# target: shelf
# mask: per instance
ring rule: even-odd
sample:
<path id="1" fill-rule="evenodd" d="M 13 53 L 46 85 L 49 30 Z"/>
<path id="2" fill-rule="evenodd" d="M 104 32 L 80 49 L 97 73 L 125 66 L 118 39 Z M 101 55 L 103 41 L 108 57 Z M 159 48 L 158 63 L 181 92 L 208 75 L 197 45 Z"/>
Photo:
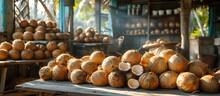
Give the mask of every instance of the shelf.
<path id="1" fill-rule="evenodd" d="M 180 29 L 180 27 L 162 27 L 157 26 L 153 27 L 148 27 L 151 29 Z"/>
<path id="2" fill-rule="evenodd" d="M 123 18 L 143 18 L 147 19 L 149 17 L 145 16 L 139 15 L 141 16 L 133 15 L 129 15 L 125 14 L 127 15 L 121 15 L 118 17 Z"/>
<path id="3" fill-rule="evenodd" d="M 148 36 L 148 34 L 136 34 L 130 35 L 132 34 L 127 34 L 124 36 Z"/>
<path id="4" fill-rule="evenodd" d="M 176 36 L 181 34 L 150 34 L 150 36 Z"/>
<path id="5" fill-rule="evenodd" d="M 139 29 L 148 29 L 148 27 L 141 27 L 137 28 L 139 27 L 131 28 L 125 27 L 126 30 Z"/>
<path id="6" fill-rule="evenodd" d="M 155 15 L 157 16 L 150 15 L 151 18 L 155 18 L 168 17 L 175 16 L 176 17 L 180 17 L 180 14 L 171 14 L 169 15 Z"/>
<path id="7" fill-rule="evenodd" d="M 162 4 L 160 5 L 165 4 L 179 4 L 181 2 L 177 1 L 167 1 L 161 2 L 163 1 L 159 2 L 151 2 L 149 3 L 153 5 L 157 5 Z"/>

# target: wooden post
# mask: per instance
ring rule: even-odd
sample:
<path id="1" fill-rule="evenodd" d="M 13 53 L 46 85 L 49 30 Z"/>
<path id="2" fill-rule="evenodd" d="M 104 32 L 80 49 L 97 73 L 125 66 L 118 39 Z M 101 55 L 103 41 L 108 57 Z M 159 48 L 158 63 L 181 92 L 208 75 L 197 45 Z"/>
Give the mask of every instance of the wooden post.
<path id="1" fill-rule="evenodd" d="M 192 0 L 181 0 L 181 18 L 180 16 L 181 20 L 181 44 L 182 52 L 181 52 L 189 61 L 189 18 L 192 5 Z"/>
<path id="2" fill-rule="evenodd" d="M 96 25 L 96 29 L 100 34 L 101 30 L 101 0 L 95 0 L 95 17 Z"/>
<path id="3" fill-rule="evenodd" d="M 116 21 L 117 15 L 116 17 L 117 4 L 117 0 L 110 0 L 110 18 L 111 30 L 113 34 L 112 33 L 113 38 L 117 38 L 118 35 L 116 35 L 120 33 L 117 33 L 116 25 Z"/>
<path id="4" fill-rule="evenodd" d="M 8 41 L 13 39 L 12 38 L 11 36 L 14 30 L 14 0 L 5 0 L 6 7 L 6 11 L 7 10 L 5 15 L 6 21 L 6 25 L 7 39 Z"/>
<path id="5" fill-rule="evenodd" d="M 0 87 L 1 85 L 0 90 L 0 96 L 2 96 L 4 93 L 5 84 L 7 71 L 7 67 L 0 67 L 0 73 L 1 73 L 0 77 L 1 75 L 0 80 Z"/>

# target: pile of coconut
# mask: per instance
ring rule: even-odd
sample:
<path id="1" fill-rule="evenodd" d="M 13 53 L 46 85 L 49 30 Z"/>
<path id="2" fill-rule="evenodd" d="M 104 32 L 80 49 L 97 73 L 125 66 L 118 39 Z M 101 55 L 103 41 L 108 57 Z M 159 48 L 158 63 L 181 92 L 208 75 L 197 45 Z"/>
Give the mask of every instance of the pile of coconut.
<path id="1" fill-rule="evenodd" d="M 183 56 L 179 53 L 175 53 L 172 49 L 164 49 L 159 52 L 152 53 L 148 52 L 142 55 L 136 50 L 128 50 L 121 56 L 123 57 L 109 56 L 106 57 L 106 54 L 101 51 L 94 51 L 91 55 L 85 56 L 81 58 L 75 58 L 68 54 L 63 54 L 59 55 L 56 59 L 50 61 L 47 66 L 42 67 L 39 72 L 40 78 L 44 80 L 53 79 L 58 81 L 61 80 L 69 80 L 76 84 L 86 83 L 90 83 L 97 86 L 104 86 L 109 85 L 113 87 L 122 87 L 126 86 L 132 89 L 136 89 L 141 88 L 147 90 L 155 90 L 160 87 L 166 89 L 175 89 L 177 88 L 185 92 L 198 92 L 198 90 L 209 93 L 214 93 L 219 92 L 220 82 L 220 69 L 216 72 L 211 72 L 206 64 L 199 60 L 194 60 L 190 62 Z"/>
<path id="2" fill-rule="evenodd" d="M 12 41 L 12 43 L 6 41 L 1 43 L 0 46 L 0 60 L 5 60 L 10 59 L 15 60 L 19 60 L 23 59 L 24 60 L 41 59 L 48 59 L 52 57 L 57 57 L 59 55 L 68 51 L 68 45 L 64 42 L 60 42 L 58 43 L 54 41 L 50 41 L 47 43 L 46 44 L 36 43 L 32 41 L 29 41 L 25 43 L 23 40 L 19 39 L 16 39 Z"/>
<path id="3" fill-rule="evenodd" d="M 61 32 L 59 28 L 57 28 L 57 23 L 53 21 L 49 21 L 37 20 L 31 19 L 33 20 L 23 20 L 20 22 L 19 23 L 19 27 L 15 28 L 15 32 L 12 34 L 12 38 L 15 40 L 16 39 L 20 39 L 29 41 L 38 40 L 45 40 L 49 41 L 54 40 L 68 40 L 69 36 L 69 33 L 67 33 Z"/>
<path id="4" fill-rule="evenodd" d="M 84 30 L 83 31 L 82 27 L 78 26 L 74 33 L 74 40 L 75 42 L 88 43 L 109 43 L 111 39 L 110 38 L 108 35 L 100 35 L 94 28 L 88 27 Z"/>

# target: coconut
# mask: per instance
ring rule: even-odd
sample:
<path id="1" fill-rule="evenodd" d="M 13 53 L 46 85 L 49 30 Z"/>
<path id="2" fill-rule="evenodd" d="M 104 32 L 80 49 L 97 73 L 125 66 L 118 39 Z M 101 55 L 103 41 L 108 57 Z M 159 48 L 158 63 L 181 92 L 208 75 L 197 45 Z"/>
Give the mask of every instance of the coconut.
<path id="1" fill-rule="evenodd" d="M 33 51 L 37 49 L 36 44 L 31 41 L 29 41 L 25 43 L 25 49 L 29 49 Z"/>
<path id="2" fill-rule="evenodd" d="M 12 42 L 12 46 L 13 48 L 18 50 L 21 51 L 24 49 L 25 45 L 24 41 L 20 40 L 21 39 L 17 39 Z"/>
<path id="3" fill-rule="evenodd" d="M 22 34 L 25 30 L 23 28 L 17 27 L 16 29 L 15 27 L 15 32 L 22 32 Z"/>
<path id="4" fill-rule="evenodd" d="M 44 80 L 48 80 L 52 79 L 52 70 L 49 68 L 51 67 L 45 66 L 43 67 L 39 70 L 39 77 Z"/>
<path id="5" fill-rule="evenodd" d="M 118 66 L 118 69 L 121 71 L 125 71 L 125 72 L 130 70 L 131 68 L 131 64 L 129 63 L 124 62 L 120 62 Z"/>
<path id="6" fill-rule="evenodd" d="M 171 56 L 175 54 L 174 50 L 170 49 L 164 49 L 166 50 L 162 50 L 159 55 L 159 56 L 164 58 L 165 62 L 167 63 Z"/>
<path id="7" fill-rule="evenodd" d="M 103 39 L 103 43 L 109 43 L 110 42 L 110 38 L 108 37 L 104 37 Z"/>
<path id="8" fill-rule="evenodd" d="M 133 74 L 132 71 L 123 72 L 125 73 L 126 80 L 128 80 L 132 78 L 134 79 L 138 79 L 139 76 Z"/>
<path id="9" fill-rule="evenodd" d="M 85 61 L 83 62 L 82 62 L 81 66 L 82 70 L 84 70 L 87 74 L 91 74 L 96 71 L 98 67 L 97 64 L 91 61 Z"/>
<path id="10" fill-rule="evenodd" d="M 77 84 L 84 83 L 86 80 L 87 75 L 86 72 L 82 71 L 84 70 L 78 69 L 76 69 L 72 71 L 70 76 L 72 83 Z"/>
<path id="11" fill-rule="evenodd" d="M 12 49 L 12 44 L 6 41 L 2 42 L 0 45 L 0 49 L 4 49 L 8 51 Z"/>
<path id="12" fill-rule="evenodd" d="M 33 59 L 34 55 L 32 50 L 28 49 L 26 49 L 22 51 L 21 54 L 21 58 L 25 60 L 28 60 Z"/>
<path id="13" fill-rule="evenodd" d="M 58 65 L 54 66 L 54 67 L 52 71 L 52 75 L 54 80 L 59 81 L 65 80 L 69 77 L 67 77 L 68 70 L 65 66 L 61 65 Z"/>
<path id="14" fill-rule="evenodd" d="M 186 58 L 179 54 L 175 54 L 171 56 L 168 62 L 168 65 L 169 69 L 178 73 L 180 73 L 186 71 L 187 71 L 188 67 L 188 60 Z"/>
<path id="15" fill-rule="evenodd" d="M 35 32 L 33 36 L 34 38 L 34 40 L 44 40 L 45 38 L 45 32 L 41 31 L 36 31 L 38 32 Z"/>
<path id="16" fill-rule="evenodd" d="M 208 65 L 199 60 L 194 60 L 190 62 L 189 61 L 189 66 L 188 71 L 194 73 L 197 77 L 201 77 L 207 74 L 208 74 L 209 71 L 208 66 Z"/>
<path id="17" fill-rule="evenodd" d="M 56 34 L 59 40 L 64 40 L 65 36 L 64 37 L 64 33 L 59 33 L 61 32 L 57 33 Z"/>
<path id="18" fill-rule="evenodd" d="M 60 33 L 61 32 L 59 28 L 54 28 L 53 27 L 52 32 L 56 33 Z"/>
<path id="19" fill-rule="evenodd" d="M 51 33 L 52 29 L 53 28 L 47 28 L 45 29 L 47 33 Z"/>
<path id="20" fill-rule="evenodd" d="M 53 35 L 52 37 L 51 33 L 46 33 L 45 36 L 45 40 L 49 41 L 53 40 Z"/>
<path id="21" fill-rule="evenodd" d="M 33 40 L 33 33 L 29 31 L 25 31 L 23 34 L 23 40 Z"/>
<path id="22" fill-rule="evenodd" d="M 42 44 L 37 44 L 36 46 L 38 51 L 39 50 L 44 50 L 42 51 L 46 50 L 46 46 Z"/>
<path id="23" fill-rule="evenodd" d="M 91 74 L 87 74 L 86 80 L 86 84 L 87 83 L 91 84 L 92 83 L 91 78 Z"/>
<path id="24" fill-rule="evenodd" d="M 93 85 L 100 86 L 104 86 L 108 84 L 108 77 L 107 73 L 106 73 L 102 70 L 98 70 L 96 71 L 93 73 L 92 73 L 91 77 L 91 81 Z"/>
<path id="25" fill-rule="evenodd" d="M 90 56 L 88 55 L 86 55 L 82 57 L 81 58 L 82 61 L 86 61 L 89 60 Z"/>
<path id="26" fill-rule="evenodd" d="M 102 62 L 105 58 L 105 56 L 106 56 L 104 52 L 100 51 L 94 51 L 90 56 L 90 60 L 95 63 L 97 64 L 101 64 Z"/>
<path id="27" fill-rule="evenodd" d="M 58 46 L 56 42 L 54 41 L 49 41 L 46 46 L 46 47 L 48 51 L 52 51 L 58 48 Z"/>
<path id="28" fill-rule="evenodd" d="M 53 68 L 53 67 L 57 65 L 56 61 L 54 60 L 50 60 L 47 64 L 47 66 L 51 68 L 52 70 Z"/>
<path id="29" fill-rule="evenodd" d="M 147 72 L 143 74 L 142 74 L 139 78 L 140 87 L 146 90 L 153 90 L 157 89 L 157 88 L 159 85 L 159 80 L 157 75 L 153 72 Z"/>
<path id="30" fill-rule="evenodd" d="M 34 33 L 34 31 L 35 31 L 33 27 L 29 26 L 27 27 L 25 27 L 25 31 L 28 31 Z"/>
<path id="31" fill-rule="evenodd" d="M 54 41 L 55 40 L 58 38 L 55 33 L 50 33 Z"/>
<path id="32" fill-rule="evenodd" d="M 161 88 L 172 89 L 173 89 L 177 88 L 176 83 L 177 78 L 179 74 L 173 71 L 167 71 L 163 73 L 159 76 L 160 86 Z"/>
<path id="33" fill-rule="evenodd" d="M 53 26 L 53 25 L 51 21 L 47 21 L 46 24 L 46 28 L 52 28 Z"/>
<path id="34" fill-rule="evenodd" d="M 177 84 L 178 89 L 179 89 L 185 92 L 192 92 L 196 91 L 199 87 L 199 78 L 194 74 L 190 72 L 182 72 L 182 74 L 181 72 L 177 78 L 176 84 Z"/>
<path id="35" fill-rule="evenodd" d="M 0 60 L 7 60 L 8 58 L 8 51 L 4 49 L 0 49 Z"/>
<path id="36" fill-rule="evenodd" d="M 56 62 L 59 64 L 66 66 L 67 66 L 67 61 L 71 58 L 73 57 L 71 55 L 66 53 L 63 53 L 61 54 L 56 58 Z"/>
<path id="37" fill-rule="evenodd" d="M 116 88 L 120 87 L 123 87 L 124 86 L 126 81 L 125 76 L 122 72 L 118 71 L 115 71 L 111 72 L 108 76 L 109 85 L 113 87 L 118 87 Z"/>
<path id="38" fill-rule="evenodd" d="M 13 40 L 18 39 L 22 39 L 23 37 L 23 32 L 14 32 L 12 35 Z"/>
<path id="39" fill-rule="evenodd" d="M 108 73 L 112 72 L 112 71 L 117 69 L 120 62 L 120 60 L 115 56 L 110 56 L 106 58 L 105 58 L 102 63 L 102 67 L 105 72 Z"/>
<path id="40" fill-rule="evenodd" d="M 52 51 L 52 56 L 55 58 L 59 56 L 61 53 L 62 55 L 62 51 L 59 49 L 54 49 L 56 50 Z"/>
<path id="41" fill-rule="evenodd" d="M 53 21 L 52 22 L 52 27 L 55 28 L 57 27 L 57 23 Z"/>
<path id="42" fill-rule="evenodd" d="M 210 75 L 206 75 L 200 78 L 200 88 L 203 92 L 212 93 L 217 93 L 219 91 L 220 87 L 218 82 L 218 78 L 217 80 L 214 76 Z"/>
<path id="43" fill-rule="evenodd" d="M 68 47 L 66 43 L 62 42 L 59 42 L 61 43 L 57 43 L 59 44 L 57 45 L 59 49 L 63 51 L 63 52 L 67 51 Z"/>
<path id="44" fill-rule="evenodd" d="M 34 50 L 34 58 L 37 59 L 44 59 L 45 56 L 44 51 L 40 50 L 36 50 L 35 52 Z"/>
<path id="45" fill-rule="evenodd" d="M 35 32 L 40 31 L 42 32 L 46 32 L 46 28 L 42 26 L 38 26 L 35 30 Z"/>
<path id="46" fill-rule="evenodd" d="M 45 60 L 46 59 L 52 58 L 50 57 L 52 56 L 50 51 L 46 50 L 44 52 L 45 56 Z"/>
<path id="47" fill-rule="evenodd" d="M 135 75 L 140 76 L 144 71 L 143 66 L 138 64 L 137 65 L 133 65 L 131 68 L 131 72 Z"/>
<path id="48" fill-rule="evenodd" d="M 126 51 L 123 55 L 121 60 L 123 61 L 121 62 L 128 62 L 132 64 L 132 65 L 137 64 L 139 64 L 141 60 L 141 54 L 136 50 L 130 50 Z"/>
<path id="49" fill-rule="evenodd" d="M 167 71 L 168 67 L 167 64 L 163 58 L 158 56 L 154 56 L 150 58 L 148 66 L 149 70 L 156 73 L 157 74 L 161 74 L 166 71 Z"/>
<path id="50" fill-rule="evenodd" d="M 29 25 L 34 28 L 36 28 L 38 25 L 36 20 L 33 19 L 29 21 Z"/>
<path id="51" fill-rule="evenodd" d="M 29 26 L 29 24 L 27 20 L 22 20 L 23 21 L 19 22 L 19 26 L 22 28 L 26 28 L 25 27 Z"/>
<path id="52" fill-rule="evenodd" d="M 151 57 L 155 55 L 153 53 L 145 52 L 145 54 L 141 57 L 141 61 L 140 64 L 144 65 L 142 66 L 147 66 Z"/>
<path id="53" fill-rule="evenodd" d="M 140 84 L 138 80 L 132 78 L 130 79 L 129 79 L 127 83 L 128 87 L 132 89 L 136 89 L 139 88 Z"/>
<path id="54" fill-rule="evenodd" d="M 41 26 L 46 27 L 46 25 L 45 21 L 41 20 L 39 20 L 38 22 L 37 20 L 38 26 Z"/>
<path id="55" fill-rule="evenodd" d="M 68 60 L 67 63 L 67 67 L 68 71 L 72 72 L 73 70 L 77 69 L 81 69 L 81 67 L 82 61 L 80 59 L 72 58 Z"/>
<path id="56" fill-rule="evenodd" d="M 11 60 L 16 60 L 20 59 L 21 55 L 21 52 L 15 49 L 11 49 L 8 53 L 9 53 L 9 58 L 13 59 Z"/>

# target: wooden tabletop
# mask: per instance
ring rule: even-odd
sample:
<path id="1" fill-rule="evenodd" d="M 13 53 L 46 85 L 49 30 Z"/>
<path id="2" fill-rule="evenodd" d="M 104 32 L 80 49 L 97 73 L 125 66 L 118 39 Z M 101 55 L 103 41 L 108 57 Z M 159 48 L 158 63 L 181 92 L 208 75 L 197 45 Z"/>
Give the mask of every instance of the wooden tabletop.
<path id="1" fill-rule="evenodd" d="M 171 90 L 164 89 L 150 90 L 145 90 L 141 89 L 133 90 L 126 87 L 122 88 L 114 88 L 109 86 L 105 86 L 99 87 L 101 86 L 95 86 L 91 84 L 74 84 L 69 81 L 53 81 L 55 80 L 44 81 L 40 79 L 36 80 L 24 83 L 16 86 L 16 89 L 21 90 L 36 92 L 43 92 L 50 93 L 55 92 L 59 93 L 72 94 L 80 94 L 99 95 L 106 95 L 117 96 L 138 95 L 148 95 L 146 96 L 153 95 L 168 95 L 166 96 L 175 95 L 193 95 L 216 96 L 220 96 L 220 93 L 212 94 L 205 93 L 201 92 L 195 93 L 194 94 L 188 93 L 183 92 L 177 89 Z"/>
<path id="2" fill-rule="evenodd" d="M 46 59 L 32 60 L 14 60 L 8 59 L 10 60 L 0 61 L 0 66 L 14 65 L 19 64 L 24 64 L 37 63 L 44 62 L 48 62 L 52 59 Z"/>

